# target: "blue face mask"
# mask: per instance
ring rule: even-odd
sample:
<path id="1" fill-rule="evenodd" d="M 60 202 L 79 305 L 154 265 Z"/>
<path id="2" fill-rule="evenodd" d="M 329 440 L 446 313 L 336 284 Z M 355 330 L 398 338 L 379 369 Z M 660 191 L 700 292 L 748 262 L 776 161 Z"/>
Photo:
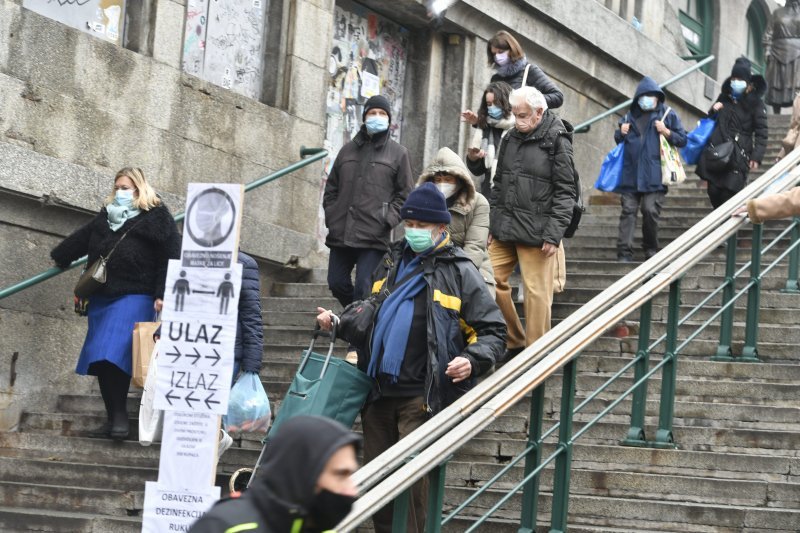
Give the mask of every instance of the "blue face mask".
<path id="1" fill-rule="evenodd" d="M 383 132 L 387 130 L 389 125 L 389 121 L 388 117 L 376 115 L 366 117 L 365 124 L 367 131 L 370 135 L 377 133 Z"/>
<path id="2" fill-rule="evenodd" d="M 124 190 L 120 189 L 115 192 L 115 202 L 118 206 L 131 208 L 133 204 L 134 191 L 129 189 L 130 190 Z"/>
<path id="3" fill-rule="evenodd" d="M 652 111 L 656 108 L 657 102 L 657 98 L 654 96 L 641 96 L 638 100 L 638 104 L 641 110 L 647 112 Z"/>
<path id="4" fill-rule="evenodd" d="M 747 82 L 743 80 L 731 80 L 730 84 L 733 95 L 741 95 L 745 90 L 747 86 Z"/>
<path id="5" fill-rule="evenodd" d="M 416 253 L 422 252 L 434 246 L 435 241 L 433 239 L 431 230 L 414 228 L 405 228 L 405 238 L 412 250 Z"/>
<path id="6" fill-rule="evenodd" d="M 490 117 L 494 119 L 499 119 L 503 117 L 503 112 L 502 108 L 492 105 L 487 108 L 487 112 Z"/>

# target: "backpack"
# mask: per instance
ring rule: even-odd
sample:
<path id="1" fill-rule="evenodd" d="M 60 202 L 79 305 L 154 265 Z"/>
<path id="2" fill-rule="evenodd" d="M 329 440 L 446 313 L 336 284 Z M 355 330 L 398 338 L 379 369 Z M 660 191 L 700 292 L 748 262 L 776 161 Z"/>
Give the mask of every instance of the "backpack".
<path id="1" fill-rule="evenodd" d="M 582 216 L 585 211 L 585 206 L 582 197 L 582 190 L 581 182 L 578 171 L 575 167 L 573 158 L 571 162 L 575 193 L 573 210 L 570 221 L 564 233 L 564 238 L 572 238 L 575 234 L 579 226 Z M 542 149 L 547 149 L 548 155 L 552 165 L 555 159 L 556 145 L 559 138 L 573 132 L 574 128 L 571 123 L 564 119 L 561 119 L 566 129 L 563 131 L 559 131 L 545 139 L 539 145 Z M 507 130 L 503 135 L 496 159 L 497 162 L 504 155 L 506 143 Z"/>

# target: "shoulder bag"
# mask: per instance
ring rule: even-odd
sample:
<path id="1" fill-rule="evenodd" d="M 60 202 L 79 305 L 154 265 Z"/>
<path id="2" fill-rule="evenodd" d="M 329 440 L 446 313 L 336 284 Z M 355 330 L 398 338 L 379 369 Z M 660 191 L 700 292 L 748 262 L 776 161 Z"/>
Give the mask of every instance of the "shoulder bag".
<path id="1" fill-rule="evenodd" d="M 101 256 L 84 270 L 74 288 L 74 295 L 82 299 L 87 298 L 93 294 L 105 284 L 107 280 L 107 263 L 116 248 L 131 230 L 133 230 L 141 221 L 137 221 L 130 229 L 125 232 L 105 257 Z"/>

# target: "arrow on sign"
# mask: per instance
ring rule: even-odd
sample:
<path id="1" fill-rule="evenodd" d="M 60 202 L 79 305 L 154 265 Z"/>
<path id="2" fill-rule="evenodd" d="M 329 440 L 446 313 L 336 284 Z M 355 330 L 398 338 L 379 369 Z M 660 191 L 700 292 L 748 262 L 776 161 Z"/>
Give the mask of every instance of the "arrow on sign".
<path id="1" fill-rule="evenodd" d="M 221 403 L 219 401 L 211 400 L 211 398 L 213 398 L 215 393 L 212 392 L 204 401 L 208 409 L 211 410 L 212 408 L 210 404 L 217 404 Z"/>
<path id="2" fill-rule="evenodd" d="M 170 405 L 171 406 L 172 404 L 171 399 L 179 399 L 182 397 L 173 395 L 170 394 L 174 391 L 172 390 L 170 390 L 165 396 L 166 399 Z"/>
<path id="3" fill-rule="evenodd" d="M 205 356 L 206 359 L 210 359 L 214 360 L 214 363 L 212 363 L 212 366 L 214 366 L 218 363 L 221 358 L 219 354 L 216 349 L 213 349 L 215 355 L 213 356 L 208 356 L 210 355 Z"/>
<path id="4" fill-rule="evenodd" d="M 191 365 L 196 365 L 197 361 L 202 357 L 196 347 L 194 347 L 193 350 L 196 353 L 192 354 L 184 354 L 184 357 L 193 358 L 194 360 Z"/>
<path id="5" fill-rule="evenodd" d="M 190 391 L 190 393 L 184 398 L 190 408 L 194 409 L 193 408 L 192 404 L 189 402 L 196 401 L 200 401 L 199 399 L 195 398 L 193 398 L 193 395 L 194 391 Z"/>
<path id="6" fill-rule="evenodd" d="M 173 360 L 173 364 L 180 358 L 182 354 L 181 353 L 175 345 L 173 345 L 173 347 L 174 353 L 170 352 L 165 353 L 166 356 L 176 356 Z"/>

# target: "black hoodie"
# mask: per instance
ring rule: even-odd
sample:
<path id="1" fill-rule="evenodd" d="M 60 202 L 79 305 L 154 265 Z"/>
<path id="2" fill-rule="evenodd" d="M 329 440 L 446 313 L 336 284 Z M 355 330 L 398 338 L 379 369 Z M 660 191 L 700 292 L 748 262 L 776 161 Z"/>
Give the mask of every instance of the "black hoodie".
<path id="1" fill-rule="evenodd" d="M 330 457 L 340 448 L 350 445 L 359 446 L 360 436 L 348 430 L 340 424 L 330 419 L 316 416 L 296 416 L 281 425 L 278 433 L 269 442 L 265 461 L 260 468 L 252 486 L 239 498 L 220 501 L 190 529 L 190 533 L 222 533 L 232 527 L 243 524 L 257 524 L 257 528 L 247 528 L 248 533 L 287 533 L 291 531 L 313 532 L 320 531 L 305 523 L 309 516 L 309 509 L 314 499 L 317 481 Z M 298 521 L 303 526 L 295 530 Z"/>

